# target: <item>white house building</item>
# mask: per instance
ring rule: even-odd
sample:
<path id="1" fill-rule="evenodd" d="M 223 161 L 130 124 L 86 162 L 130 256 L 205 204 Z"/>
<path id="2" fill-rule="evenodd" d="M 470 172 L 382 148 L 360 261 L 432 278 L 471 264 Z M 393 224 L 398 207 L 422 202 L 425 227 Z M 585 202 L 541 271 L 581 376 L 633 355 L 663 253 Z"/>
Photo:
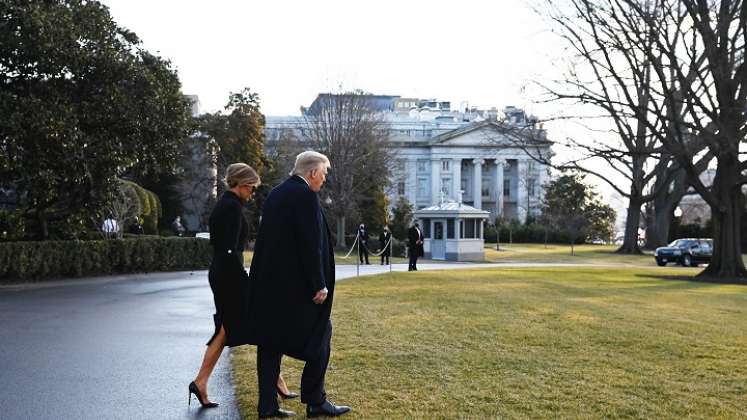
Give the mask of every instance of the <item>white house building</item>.
<path id="1" fill-rule="evenodd" d="M 532 145 L 531 149 L 548 157 L 551 145 L 542 129 L 520 109 L 507 106 L 502 112 L 495 109 L 481 111 L 462 104 L 458 110 L 452 110 L 449 102 L 391 96 L 371 95 L 387 123 L 390 143 L 395 155 L 391 170 L 392 176 L 389 194 L 390 203 L 395 204 L 399 197 L 404 197 L 417 209 L 438 205 L 445 200 L 461 201 L 477 209 L 489 211 L 491 221 L 500 216 L 525 222 L 527 214 L 538 214 L 543 192 L 541 186 L 547 181 L 548 168 L 531 158 L 529 149 L 520 146 L 522 135 Z M 303 130 L 304 117 L 277 117 L 267 116 L 265 132 L 269 149 L 282 130 Z M 318 102 L 318 98 L 307 110 L 313 110 Z"/>

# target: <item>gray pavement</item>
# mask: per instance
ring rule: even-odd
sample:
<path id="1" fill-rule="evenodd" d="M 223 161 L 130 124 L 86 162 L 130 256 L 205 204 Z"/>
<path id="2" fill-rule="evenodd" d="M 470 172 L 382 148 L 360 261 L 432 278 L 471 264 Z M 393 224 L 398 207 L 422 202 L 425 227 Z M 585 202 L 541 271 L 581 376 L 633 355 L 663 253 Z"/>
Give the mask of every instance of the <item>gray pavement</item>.
<path id="1" fill-rule="evenodd" d="M 210 382 L 210 398 L 222 404 L 217 409 L 201 410 L 194 400 L 191 409 L 187 407 L 187 386 L 196 373 L 213 328 L 211 315 L 214 309 L 206 271 L 132 275 L 0 287 L 0 419 L 240 419 L 233 392 L 228 349 L 223 355 Z M 542 266 L 537 264 L 494 264 L 430 263 L 419 264 L 419 270 L 481 268 L 523 266 Z M 389 266 L 371 265 L 359 267 L 361 275 L 371 275 L 389 271 Z M 338 279 L 355 277 L 356 265 L 338 265 Z M 406 263 L 392 266 L 393 271 L 407 271 Z"/>
<path id="2" fill-rule="evenodd" d="M 206 272 L 183 272 L 100 279 L 39 287 L 1 288 L 0 296 L 0 419 L 240 419 L 234 398 L 227 350 L 220 361 L 210 384 L 210 398 L 221 403 L 220 407 L 207 410 L 187 406 L 187 386 L 196 373 L 214 324 L 210 315 L 214 312 Z"/>

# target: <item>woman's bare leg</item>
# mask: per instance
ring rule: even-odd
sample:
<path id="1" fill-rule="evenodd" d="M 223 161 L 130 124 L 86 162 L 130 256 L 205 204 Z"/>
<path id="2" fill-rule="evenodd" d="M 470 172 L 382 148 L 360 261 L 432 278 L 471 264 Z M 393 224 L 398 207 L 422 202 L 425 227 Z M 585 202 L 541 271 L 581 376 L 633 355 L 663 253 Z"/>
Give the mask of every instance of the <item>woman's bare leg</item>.
<path id="1" fill-rule="evenodd" d="M 222 353 L 225 346 L 225 331 L 222 325 L 220 330 L 212 342 L 208 345 L 204 356 L 203 361 L 197 376 L 194 381 L 201 393 L 203 398 L 207 403 L 207 386 L 209 378 Z"/>
<path id="2" fill-rule="evenodd" d="M 280 390 L 282 394 L 288 395 L 290 392 L 281 374 L 279 376 L 278 374 L 277 386 L 279 390 Z"/>

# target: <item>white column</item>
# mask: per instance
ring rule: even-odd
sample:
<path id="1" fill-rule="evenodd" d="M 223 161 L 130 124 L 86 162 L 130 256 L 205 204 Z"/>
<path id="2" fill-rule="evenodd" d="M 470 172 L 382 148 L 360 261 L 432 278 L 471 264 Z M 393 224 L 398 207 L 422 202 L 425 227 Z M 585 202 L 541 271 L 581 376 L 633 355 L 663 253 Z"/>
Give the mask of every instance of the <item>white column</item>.
<path id="1" fill-rule="evenodd" d="M 529 178 L 527 161 L 523 159 L 517 161 L 518 166 L 517 169 L 518 180 L 517 185 L 517 218 L 522 223 L 526 222 L 527 214 L 528 178 Z"/>
<path id="2" fill-rule="evenodd" d="M 544 185 L 548 180 L 548 166 L 538 163 L 539 171 L 538 170 L 537 192 L 537 196 L 539 201 L 543 200 L 544 196 Z"/>
<path id="3" fill-rule="evenodd" d="M 408 158 L 406 171 L 407 175 L 406 188 L 406 197 L 415 210 L 417 207 L 417 160 L 414 156 L 410 158 Z"/>
<path id="4" fill-rule="evenodd" d="M 452 197 L 457 203 L 460 199 L 461 179 L 461 158 L 455 158 L 451 160 L 452 170 Z"/>
<path id="5" fill-rule="evenodd" d="M 504 170 L 505 160 L 501 159 L 496 159 L 496 190 L 496 212 L 498 216 L 504 216 Z"/>
<path id="6" fill-rule="evenodd" d="M 441 190 L 441 178 L 440 174 L 441 164 L 441 159 L 431 158 L 431 204 L 436 205 L 440 204 Z"/>
<path id="7" fill-rule="evenodd" d="M 473 159 L 473 207 L 478 209 L 482 209 L 482 165 L 485 161 L 482 159 Z"/>

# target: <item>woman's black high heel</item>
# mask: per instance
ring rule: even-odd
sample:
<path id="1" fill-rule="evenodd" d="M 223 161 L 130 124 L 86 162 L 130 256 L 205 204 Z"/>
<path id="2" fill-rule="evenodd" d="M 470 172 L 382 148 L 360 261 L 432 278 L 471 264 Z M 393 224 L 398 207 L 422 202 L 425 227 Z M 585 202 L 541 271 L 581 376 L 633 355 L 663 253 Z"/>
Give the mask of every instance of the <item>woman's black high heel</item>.
<path id="1" fill-rule="evenodd" d="M 199 390 L 194 381 L 190 383 L 188 388 L 189 392 L 188 397 L 189 397 L 188 402 L 188 406 L 192 405 L 191 404 L 191 397 L 193 393 L 197 398 L 203 408 L 213 408 L 218 406 L 218 403 L 211 402 L 207 402 L 203 401 Z"/>
<path id="2" fill-rule="evenodd" d="M 282 399 L 291 399 L 296 398 L 300 395 L 299 394 L 294 392 L 290 392 L 287 394 L 286 394 L 282 391 L 280 387 L 276 387 L 277 389 L 278 394 L 280 395 Z"/>

